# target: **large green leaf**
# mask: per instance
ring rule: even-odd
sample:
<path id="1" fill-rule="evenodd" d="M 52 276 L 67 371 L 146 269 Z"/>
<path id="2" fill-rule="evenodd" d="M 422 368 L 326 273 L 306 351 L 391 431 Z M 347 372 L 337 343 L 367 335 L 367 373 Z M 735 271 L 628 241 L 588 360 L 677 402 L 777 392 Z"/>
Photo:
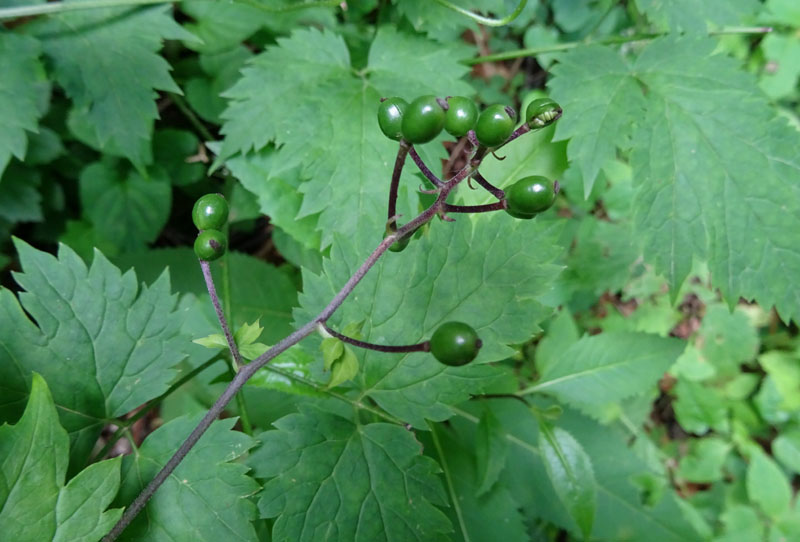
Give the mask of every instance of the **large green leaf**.
<path id="1" fill-rule="evenodd" d="M 55 80 L 62 86 L 77 108 L 86 114 L 100 146 L 112 145 L 138 166 L 151 162 L 150 143 L 154 120 L 159 117 L 155 102 L 156 89 L 181 93 L 169 73 L 169 65 L 158 53 L 164 39 L 192 39 L 191 35 L 175 23 L 170 14 L 170 5 L 143 8 L 99 8 L 70 11 L 51 15 L 31 25 L 30 30 L 42 39 L 44 53 L 53 63 Z"/>
<path id="2" fill-rule="evenodd" d="M 552 393 L 562 400 L 579 407 L 590 405 L 600 406 L 648 391 L 675 361 L 685 347 L 685 343 L 677 339 L 665 338 L 645 333 L 625 332 L 608 332 L 597 335 L 584 337 L 561 353 L 558 361 L 544 366 L 540 381 L 528 391 Z"/>
<path id="3" fill-rule="evenodd" d="M 524 343 L 538 328 L 537 324 L 551 312 L 536 299 L 548 291 L 560 268 L 551 262 L 563 251 L 555 243 L 561 225 L 551 223 L 514 220 L 503 212 L 491 216 L 473 217 L 461 216 L 453 223 L 435 221 L 425 234 L 401 253 L 388 252 L 362 281 L 329 322 L 339 329 L 352 322 L 365 322 L 362 331 L 364 340 L 381 344 L 412 344 L 428 339 L 439 325 L 448 321 L 464 321 L 475 327 L 484 344 L 475 363 L 462 367 L 448 367 L 438 362 L 428 353 L 391 354 L 362 350 L 358 352 L 362 369 L 354 384 L 363 400 L 368 396 L 394 415 L 418 427 L 425 427 L 425 419 L 442 420 L 452 415 L 449 406 L 467 399 L 471 393 L 479 393 L 501 373 L 485 362 L 508 358 L 516 351 L 506 345 Z M 302 309 L 294 312 L 298 324 L 309 320 L 326 305 L 381 239 L 379 232 L 360 232 L 352 240 L 337 236 L 323 276 L 304 274 L 304 291 L 300 298 Z M 536 250 L 529 250 L 533 239 L 537 242 Z"/>
<path id="4" fill-rule="evenodd" d="M 444 472 L 451 503 L 447 511 L 456 529 L 454 541 L 474 542 L 493 540 L 501 540 L 505 542 L 525 542 L 530 540 L 525 528 L 523 516 L 519 513 L 519 505 L 515 502 L 507 488 L 499 484 L 485 491 L 479 491 L 479 472 L 476 468 L 476 459 L 473 455 L 473 443 L 442 426 L 434 426 L 432 430 L 433 446 L 426 446 L 430 455 L 435 454 Z M 492 439 L 504 444 L 504 439 Z M 503 463 L 506 457 L 498 457 Z"/>
<path id="5" fill-rule="evenodd" d="M 25 156 L 28 143 L 28 132 L 36 132 L 39 118 L 43 112 L 39 107 L 40 89 L 48 89 L 44 79 L 44 70 L 39 60 L 41 45 L 32 38 L 6 32 L 0 32 L 0 71 L 3 75 L 0 79 L 0 116 L 2 129 L 0 129 L 0 176 L 13 155 L 21 161 Z"/>
<path id="6" fill-rule="evenodd" d="M 48 380 L 63 425 L 78 442 L 73 445 L 72 456 L 84 462 L 106 420 L 120 416 L 164 392 L 175 374 L 172 368 L 183 358 L 182 344 L 186 339 L 177 335 L 183 317 L 175 312 L 176 296 L 171 295 L 168 274 L 164 274 L 150 286 L 139 286 L 133 271 L 123 274 L 98 252 L 90 269 L 69 247 L 61 245 L 57 258 L 17 240 L 16 244 L 23 272 L 15 274 L 16 280 L 25 291 L 19 294 L 19 300 L 8 290 L 0 289 L 0 381 L 4 390 L 0 397 L 0 417 L 5 420 L 16 418 L 28 393 L 31 370 L 40 373 Z"/>
<path id="7" fill-rule="evenodd" d="M 637 191 L 634 203 L 636 225 L 647 260 L 667 276 L 674 294 L 690 271 L 694 257 L 708 261 L 714 283 L 731 302 L 742 296 L 776 308 L 784 319 L 800 316 L 800 292 L 792 279 L 800 273 L 800 251 L 795 232 L 800 231 L 800 162 L 796 150 L 800 144 L 800 133 L 777 117 L 751 76 L 741 71 L 734 61 L 714 52 L 717 43 L 712 39 L 661 38 L 645 47 L 636 61 L 629 65 L 612 49 L 596 46 L 581 48 L 562 56 L 551 84 L 554 97 L 564 106 L 565 114 L 557 130 L 557 137 L 571 138 L 567 155 L 581 167 L 586 188 L 591 186 L 600 168 L 614 158 L 617 149 L 633 148 L 631 163 Z"/>
<path id="8" fill-rule="evenodd" d="M 116 494 L 120 483 L 120 460 L 116 459 L 93 464 L 78 474 L 65 485 L 69 448 L 68 434 L 59 424 L 57 412 L 46 383 L 42 377 L 34 372 L 30 397 L 24 413 L 17 424 L 0 426 L 0 532 L 5 540 L 19 542 L 51 540 L 55 542 L 94 542 L 100 540 L 121 516 L 122 509 L 105 510 Z"/>
<path id="9" fill-rule="evenodd" d="M 375 118 L 381 96 L 402 96 L 410 100 L 421 94 L 453 95 L 470 93 L 470 87 L 460 79 L 468 69 L 456 61 L 453 46 L 443 46 L 384 27 L 379 29 L 370 49 L 367 69 L 357 71 L 352 67 L 347 46 L 342 38 L 328 31 L 299 30 L 253 59 L 243 71 L 243 77 L 226 94 L 232 101 L 223 115 L 226 121 L 222 131 L 225 135 L 219 162 L 238 152 L 259 151 L 272 141 L 279 146 L 278 158 L 282 167 L 301 166 L 302 176 L 309 180 L 302 185 L 303 200 L 296 219 L 319 213 L 318 227 L 322 230 L 322 246 L 330 245 L 335 231 L 346 236 L 367 227 L 383 231 L 388 185 L 398 144 L 382 136 Z M 407 213 L 416 207 L 407 197 L 401 197 L 400 213 Z M 265 198 L 276 190 L 291 190 L 287 187 L 264 190 Z M 412 180 L 410 186 L 415 189 L 419 180 Z"/>
<path id="10" fill-rule="evenodd" d="M 254 542 L 258 540 L 252 523 L 256 515 L 255 505 L 248 498 L 259 490 L 257 483 L 247 475 L 248 468 L 236 461 L 255 444 L 252 438 L 240 432 L 231 430 L 236 418 L 215 421 L 150 500 L 145 508 L 123 533 L 121 540 L 141 542 L 155 542 L 190 539 L 197 542 L 240 541 Z M 118 503 L 129 504 L 175 452 L 201 418 L 197 416 L 173 420 L 149 435 L 137 452 L 124 458 L 122 468 L 122 483 Z"/>
<path id="11" fill-rule="evenodd" d="M 141 250 L 148 243 L 154 241 L 166 223 L 171 209 L 171 184 L 164 171 L 159 168 L 153 170 L 149 179 L 132 170 L 126 172 L 124 167 L 115 160 L 104 162 L 96 162 L 86 167 L 80 174 L 80 193 L 84 216 L 91 221 L 96 231 L 104 238 L 111 242 L 123 252 Z"/>
<path id="12" fill-rule="evenodd" d="M 275 421 L 276 429 L 257 436 L 262 445 L 247 460 L 258 478 L 267 478 L 259 502 L 261 517 L 276 518 L 272 535 L 274 540 L 289 540 L 301 542 L 322 540 L 364 542 L 398 540 L 430 541 L 447 540 L 445 534 L 452 529 L 446 517 L 436 506 L 444 506 L 446 501 L 436 474 L 439 469 L 433 460 L 422 455 L 420 443 L 403 427 L 382 423 L 360 425 L 308 405 L 300 407 L 300 412 Z"/>

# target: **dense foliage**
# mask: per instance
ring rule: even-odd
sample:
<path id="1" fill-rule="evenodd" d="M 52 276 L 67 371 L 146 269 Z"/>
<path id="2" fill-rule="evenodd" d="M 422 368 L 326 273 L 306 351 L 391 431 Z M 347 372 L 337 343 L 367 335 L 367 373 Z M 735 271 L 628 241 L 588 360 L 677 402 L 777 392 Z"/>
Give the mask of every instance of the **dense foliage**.
<path id="1" fill-rule="evenodd" d="M 0 2 L 0 420 L 0 539 L 97 542 L 173 454 L 236 372 L 194 251 L 211 271 L 243 360 L 253 360 L 324 308 L 387 233 L 386 201 L 398 147 L 410 141 L 437 177 L 448 179 L 468 162 L 469 128 L 488 146 L 500 144 L 524 121 L 538 128 L 485 157 L 479 173 L 508 194 L 508 212 L 461 213 L 423 225 L 386 252 L 327 323 L 347 336 L 383 345 L 426 344 L 403 353 L 360 349 L 322 331 L 293 346 L 255 374 L 123 533 L 121 540 L 432 541 L 776 541 L 800 539 L 800 509 L 793 490 L 800 474 L 800 60 L 800 9 L 796 0 L 619 1 L 609 0 L 378 0 L 322 1 L 260 0 L 157 2 L 126 0 L 87 3 Z M 410 162 L 401 174 L 397 202 L 400 225 L 433 203 L 431 182 Z M 496 199 L 469 180 L 449 198 L 453 205 L 486 205 Z M 552 99 L 564 109 L 557 124 Z"/>

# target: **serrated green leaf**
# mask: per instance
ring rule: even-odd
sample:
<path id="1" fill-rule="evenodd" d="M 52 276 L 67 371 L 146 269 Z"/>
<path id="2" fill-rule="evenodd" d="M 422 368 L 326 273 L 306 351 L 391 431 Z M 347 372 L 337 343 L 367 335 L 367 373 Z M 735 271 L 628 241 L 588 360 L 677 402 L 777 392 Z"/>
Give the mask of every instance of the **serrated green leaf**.
<path id="1" fill-rule="evenodd" d="M 380 344 L 412 344 L 426 340 L 441 323 L 448 321 L 468 322 L 482 339 L 483 345 L 476 361 L 464 367 L 450 367 L 440 364 L 428 353 L 400 354 L 360 350 L 357 354 L 362 368 L 355 384 L 362 397 L 369 396 L 387 411 L 417 427 L 426 427 L 426 419 L 440 421 L 451 416 L 450 406 L 480 392 L 502 373 L 485 363 L 510 357 L 516 350 L 505 345 L 525 342 L 537 329 L 537 324 L 551 312 L 536 299 L 547 291 L 560 268 L 551 262 L 561 253 L 561 248 L 554 244 L 560 230 L 560 224 L 513 220 L 503 212 L 493 216 L 474 218 L 460 217 L 453 223 L 435 222 L 421 239 L 415 239 L 403 253 L 386 253 L 331 319 L 330 325 L 336 329 L 340 323 L 364 321 L 364 340 Z M 349 238 L 337 237 L 323 275 L 304 274 L 304 291 L 300 299 L 302 308 L 295 312 L 295 322 L 304 323 L 322 309 L 383 237 L 381 231 L 361 231 Z M 537 239 L 537 251 L 528 250 L 530 239 Z"/>
<path id="2" fill-rule="evenodd" d="M 223 116 L 226 120 L 222 130 L 226 137 L 217 164 L 238 152 L 259 151 L 272 141 L 280 147 L 278 156 L 283 166 L 302 166 L 302 177 L 309 179 L 299 188 L 304 197 L 296 219 L 319 213 L 318 227 L 322 232 L 322 246 L 329 246 L 335 232 L 349 236 L 359 229 L 382 227 L 384 220 L 378 210 L 386 206 L 386 184 L 391 175 L 397 144 L 382 136 L 377 125 L 376 114 L 380 97 L 396 95 L 410 97 L 430 93 L 439 95 L 470 94 L 470 87 L 460 80 L 468 68 L 458 63 L 450 48 L 398 32 L 389 26 L 380 27 L 371 45 L 367 70 L 354 71 L 344 39 L 328 31 L 299 30 L 253 59 L 243 71 L 243 77 L 226 94 L 232 101 Z M 414 201 L 405 196 L 400 199 L 399 212 L 407 214 Z M 289 73 L 284 68 L 287 64 L 293 67 Z"/>
<path id="3" fill-rule="evenodd" d="M 252 344 L 260 337 L 264 329 L 260 324 L 260 318 L 251 324 L 245 323 L 240 326 L 234 333 L 234 339 L 237 345 L 241 347 Z"/>
<path id="4" fill-rule="evenodd" d="M 678 423 L 688 432 L 701 435 L 711 430 L 726 432 L 729 426 L 727 405 L 722 395 L 716 388 L 689 381 L 679 380 L 677 384 L 673 390 L 676 396 L 673 406 Z"/>
<path id="5" fill-rule="evenodd" d="M 505 466 L 508 443 L 503 437 L 503 429 L 498 419 L 489 408 L 485 408 L 481 415 L 476 432 L 474 449 L 476 462 L 475 479 L 476 488 L 475 496 L 480 497 L 488 492 L 494 485 Z"/>
<path id="6" fill-rule="evenodd" d="M 446 501 L 437 475 L 439 468 L 433 460 L 422 455 L 420 445 L 410 432 L 399 426 L 380 423 L 356 425 L 347 420 L 307 405 L 300 405 L 300 413 L 288 415 L 274 423 L 276 429 L 257 436 L 262 445 L 252 453 L 248 461 L 256 477 L 266 479 L 259 501 L 260 516 L 275 519 L 272 534 L 273 540 L 314 541 L 326 538 L 359 542 L 391 539 L 425 541 L 441 540 L 452 528 L 444 514 L 435 506 L 444 506 Z"/>
<path id="7" fill-rule="evenodd" d="M 3 31 L 0 35 L 0 71 L 3 75 L 0 81 L 0 117 L 2 124 L 0 131 L 0 176 L 13 155 L 20 160 L 24 160 L 28 144 L 29 133 L 37 131 L 38 120 L 44 112 L 40 110 L 38 98 L 42 91 L 47 92 L 49 88 L 44 75 L 44 69 L 39 60 L 41 46 L 38 41 L 29 37 Z"/>
<path id="8" fill-rule="evenodd" d="M 703 33 L 707 32 L 707 23 L 713 26 L 734 25 L 740 24 L 760 7 L 757 0 L 709 0 L 699 3 L 692 0 L 636 0 L 637 7 L 647 15 L 649 19 L 656 23 L 676 31 Z"/>
<path id="9" fill-rule="evenodd" d="M 352 379 L 358 374 L 359 368 L 358 360 L 350 347 L 344 344 L 343 352 L 341 356 L 334 362 L 331 368 L 331 378 L 327 385 L 330 388 L 336 387 L 344 382 Z"/>
<path id="10" fill-rule="evenodd" d="M 140 168 L 151 161 L 149 150 L 142 145 L 151 139 L 154 120 L 159 116 L 155 103 L 156 89 L 180 93 L 179 89 L 170 76 L 168 63 L 157 53 L 164 39 L 194 39 L 189 33 L 179 27 L 171 17 L 169 5 L 135 9 L 123 8 L 100 8 L 62 12 L 40 19 L 29 25 L 29 31 L 41 37 L 44 53 L 53 63 L 55 80 L 61 85 L 77 107 L 86 111 L 95 135 L 101 147 L 111 143 Z"/>
<path id="11" fill-rule="evenodd" d="M 746 482 L 748 495 L 751 501 L 759 506 L 763 512 L 773 519 L 777 519 L 789 510 L 793 492 L 788 480 L 777 463 L 754 445 L 751 449 L 750 463 L 747 469 Z"/>
<path id="12" fill-rule="evenodd" d="M 569 139 L 567 150 L 570 161 L 577 162 L 583 175 L 585 197 L 590 194 L 597 176 L 604 165 L 616 158 L 616 148 L 629 149 L 633 145 L 632 128 L 643 115 L 646 104 L 640 88 L 630 74 L 630 68 L 613 49 L 599 46 L 587 46 L 558 57 L 559 62 L 552 69 L 553 79 L 548 83 L 552 96 L 565 110 L 556 127 L 555 140 Z"/>
<path id="13" fill-rule="evenodd" d="M 585 540 L 588 540 L 592 530 L 596 508 L 596 497 L 597 489 L 591 459 L 571 434 L 559 427 L 551 427 L 546 423 L 540 423 L 540 439 L 539 446 L 544 464 L 557 495 L 579 527 Z"/>
<path id="14" fill-rule="evenodd" d="M 546 373 L 552 369 L 555 364 L 562 358 L 563 354 L 566 350 L 580 339 L 580 333 L 576 324 L 568 309 L 563 308 L 551 323 L 545 335 L 538 343 L 536 349 L 535 362 L 537 369 L 540 373 Z"/>
<path id="15" fill-rule="evenodd" d="M 189 538 L 199 542 L 227 540 L 253 542 L 257 540 L 253 524 L 256 514 L 255 506 L 248 498 L 258 490 L 258 484 L 246 474 L 249 469 L 238 461 L 256 442 L 246 434 L 232 430 L 236 418 L 215 421 L 148 502 L 145 508 L 121 535 L 120 540 L 143 542 L 156 542 Z M 122 468 L 123 480 L 117 502 L 128 505 L 169 459 L 199 421 L 200 415 L 173 420 L 150 434 L 135 454 L 124 456 Z"/>
<path id="16" fill-rule="evenodd" d="M 149 179 L 132 170 L 125 172 L 125 167 L 114 160 L 106 162 L 96 162 L 86 167 L 80 174 L 80 194 L 84 217 L 89 220 L 98 232 L 121 250 L 126 252 L 140 250 L 148 243 L 154 241 L 166 223 L 171 209 L 171 184 L 162 169 L 151 169 Z"/>
<path id="17" fill-rule="evenodd" d="M 547 367 L 547 371 L 542 373 L 541 380 L 528 390 L 539 392 L 552 393 L 561 399 L 577 406 L 590 405 L 598 406 L 643 393 L 651 388 L 675 361 L 685 346 L 683 341 L 643 333 L 623 332 L 609 332 L 593 336 L 586 336 L 562 353 L 558 362 Z"/>
<path id="18" fill-rule="evenodd" d="M 614 156 L 617 149 L 633 148 L 631 159 L 636 190 L 634 219 L 647 260 L 667 277 L 674 294 L 688 274 L 694 258 L 707 261 L 715 284 L 731 303 L 742 296 L 776 308 L 785 320 L 800 315 L 800 292 L 789 277 L 800 275 L 800 251 L 793 232 L 800 231 L 800 188 L 795 181 L 800 170 L 796 149 L 800 143 L 800 133 L 778 117 L 758 89 L 752 77 L 742 72 L 733 61 L 715 52 L 716 41 L 705 38 L 660 38 L 647 45 L 631 66 L 610 49 L 592 45 L 562 55 L 551 85 L 554 98 L 565 107 L 565 115 L 559 122 L 557 137 L 571 137 L 567 155 L 581 165 L 585 186 L 590 188 L 600 167 Z"/>
<path id="19" fill-rule="evenodd" d="M 69 444 L 67 433 L 59 424 L 56 409 L 44 378 L 33 372 L 30 397 L 24 412 L 17 424 L 0 426 L 0 531 L 6 539 L 19 542 L 51 540 L 55 542 L 98 542 L 121 516 L 122 509 L 105 510 L 116 494 L 120 483 L 120 463 L 119 458 L 92 464 L 64 485 L 68 462 Z"/>
<path id="20" fill-rule="evenodd" d="M 317 251 L 320 246 L 320 235 L 317 229 L 317 215 L 298 217 L 303 199 L 299 189 L 302 184 L 301 170 L 299 166 L 288 167 L 271 146 L 256 153 L 238 156 L 227 161 L 226 165 L 247 190 L 257 198 L 261 212 L 270 217 L 270 222 L 279 227 L 306 248 Z"/>
<path id="21" fill-rule="evenodd" d="M 123 274 L 97 251 L 89 269 L 69 247 L 61 245 L 57 258 L 16 240 L 22 271 L 14 277 L 23 290 L 18 299 L 9 290 L 0 289 L 0 376 L 5 388 L 0 400 L 0 419 L 11 419 L 19 412 L 28 393 L 28 380 L 33 370 L 47 378 L 63 424 L 73 438 L 72 457 L 83 464 L 106 420 L 120 416 L 166 391 L 175 374 L 173 368 L 183 357 L 182 348 L 185 338 L 179 335 L 182 318 L 175 310 L 177 298 L 170 294 L 169 276 L 165 273 L 149 286 L 138 286 L 134 272 Z"/>

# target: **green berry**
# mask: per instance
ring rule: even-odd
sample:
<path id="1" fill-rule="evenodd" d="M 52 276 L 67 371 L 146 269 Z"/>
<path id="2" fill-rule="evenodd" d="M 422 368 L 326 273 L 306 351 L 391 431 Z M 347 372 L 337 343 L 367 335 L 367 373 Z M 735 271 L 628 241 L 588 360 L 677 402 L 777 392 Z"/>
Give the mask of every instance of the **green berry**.
<path id="1" fill-rule="evenodd" d="M 542 128 L 551 124 L 560 118 L 563 111 L 558 103 L 549 98 L 543 98 L 532 101 L 527 107 L 525 116 L 527 125 L 532 129 Z"/>
<path id="2" fill-rule="evenodd" d="M 461 322 L 448 322 L 439 326 L 433 334 L 429 342 L 431 352 L 438 361 L 446 365 L 455 366 L 465 365 L 474 359 L 477 355 L 482 343 L 474 329 L 470 326 Z"/>
<path id="3" fill-rule="evenodd" d="M 402 133 L 404 139 L 413 144 L 419 144 L 428 142 L 434 139 L 441 131 L 444 125 L 446 116 L 444 110 L 438 102 L 435 96 L 426 96 L 419 97 L 411 102 L 402 117 Z"/>
<path id="4" fill-rule="evenodd" d="M 380 103 L 378 110 L 378 122 L 381 130 L 388 138 L 399 141 L 402 137 L 402 121 L 404 112 L 408 107 L 408 103 L 400 97 L 393 97 L 387 99 Z"/>
<path id="5" fill-rule="evenodd" d="M 229 208 L 225 198 L 220 194 L 213 193 L 204 195 L 197 200 L 192 211 L 192 218 L 194 223 L 198 230 L 221 229 L 225 224 L 228 218 Z"/>
<path id="6" fill-rule="evenodd" d="M 207 261 L 212 261 L 217 259 L 223 255 L 227 247 L 227 239 L 223 233 L 214 229 L 207 229 L 198 234 L 194 244 L 194 250 L 197 257 L 202 260 Z"/>
<path id="7" fill-rule="evenodd" d="M 513 131 L 516 120 L 516 115 L 513 110 L 500 104 L 496 104 L 488 107 L 479 115 L 475 129 L 475 133 L 479 143 L 487 147 L 495 147 L 506 141 Z"/>
<path id="8" fill-rule="evenodd" d="M 456 137 L 461 137 L 474 127 L 478 117 L 478 109 L 474 102 L 466 97 L 454 96 L 447 99 L 449 107 L 446 113 L 444 129 L 450 134 Z"/>
<path id="9" fill-rule="evenodd" d="M 546 210 L 553 205 L 557 192 L 555 183 L 546 177 L 540 176 L 531 176 L 522 178 L 506 189 L 507 212 L 518 218 L 533 218 L 536 214 Z"/>

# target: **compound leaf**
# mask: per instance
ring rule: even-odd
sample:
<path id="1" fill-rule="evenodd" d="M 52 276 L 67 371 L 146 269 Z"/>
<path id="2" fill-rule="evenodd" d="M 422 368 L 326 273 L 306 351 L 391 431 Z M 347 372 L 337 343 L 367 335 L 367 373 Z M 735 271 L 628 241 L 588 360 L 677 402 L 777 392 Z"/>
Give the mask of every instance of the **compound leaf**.
<path id="1" fill-rule="evenodd" d="M 401 96 L 411 99 L 420 94 L 470 94 L 470 87 L 460 79 L 469 70 L 455 60 L 459 56 L 447 47 L 384 27 L 379 29 L 370 49 L 367 69 L 355 71 L 344 39 L 329 31 L 299 30 L 253 59 L 243 71 L 243 76 L 227 93 L 230 105 L 223 115 L 225 138 L 217 164 L 238 152 L 260 151 L 272 141 L 279 147 L 278 158 L 282 167 L 302 166 L 302 177 L 308 179 L 298 190 L 303 194 L 302 204 L 293 219 L 319 214 L 318 227 L 322 232 L 322 247 L 329 246 L 335 232 L 348 235 L 367 227 L 383 228 L 379 210 L 386 205 L 386 184 L 381 180 L 390 179 L 398 144 L 382 136 L 376 120 L 377 109 L 381 96 Z M 250 180 L 247 187 L 259 196 L 264 208 L 266 198 L 275 198 L 275 189 L 260 189 Z M 400 213 L 407 213 L 410 206 L 407 197 L 401 198 Z M 297 239 L 308 245 L 309 238 L 304 235 Z M 286 72 L 285 65 L 291 65 L 293 70 Z"/>
<path id="2" fill-rule="evenodd" d="M 59 424 L 57 412 L 46 383 L 40 375 L 33 373 L 30 398 L 24 412 L 17 424 L 0 426 L 0 531 L 6 539 L 20 542 L 50 540 L 57 542 L 92 542 L 100 540 L 120 517 L 122 509 L 105 510 L 116 494 L 120 483 L 120 460 L 116 459 L 95 463 L 81 472 L 64 485 L 68 462 L 69 440 L 67 433 Z"/>
<path id="3" fill-rule="evenodd" d="M 489 217 L 459 217 L 454 223 L 434 222 L 430 229 L 401 253 L 387 253 L 358 285 L 347 301 L 330 320 L 336 329 L 338 322 L 366 322 L 362 331 L 364 340 L 380 344 L 412 344 L 428 339 L 439 325 L 448 321 L 466 321 L 477 331 L 484 344 L 476 361 L 464 367 L 449 367 L 439 363 L 428 353 L 394 354 L 359 350 L 360 370 L 354 384 L 363 397 L 368 396 L 394 415 L 420 428 L 426 427 L 425 418 L 440 421 L 452 415 L 450 407 L 485 389 L 501 372 L 485 362 L 505 359 L 516 351 L 506 345 L 523 343 L 538 329 L 537 324 L 551 312 L 536 299 L 549 290 L 560 268 L 551 262 L 563 252 L 555 243 L 561 225 L 546 222 L 513 220 L 503 212 Z M 305 272 L 303 293 L 300 298 L 301 309 L 295 310 L 295 321 L 301 323 L 310 320 L 333 296 L 380 241 L 382 233 L 363 231 L 352 238 L 337 237 L 322 277 Z M 531 240 L 536 240 L 537 250 L 529 250 Z"/>
<path id="4" fill-rule="evenodd" d="M 42 38 L 44 53 L 53 63 L 55 79 L 65 90 L 78 110 L 87 115 L 100 148 L 112 145 L 139 167 L 152 160 L 148 144 L 152 136 L 153 122 L 158 116 L 155 100 L 156 89 L 181 93 L 169 74 L 170 66 L 158 53 L 164 39 L 193 39 L 192 35 L 185 31 L 171 18 L 169 5 L 145 8 L 100 8 L 71 11 L 51 15 L 31 25 L 31 31 Z"/>
<path id="5" fill-rule="evenodd" d="M 740 70 L 734 61 L 714 52 L 717 42 L 708 38 L 659 38 L 645 47 L 634 63 L 628 64 L 609 48 L 590 46 L 562 55 L 551 86 L 554 96 L 566 109 L 556 136 L 571 139 L 567 155 L 581 167 L 586 188 L 591 187 L 599 170 L 620 149 L 632 148 L 631 161 L 636 188 L 634 219 L 647 260 L 667 277 L 674 294 L 690 271 L 694 257 L 707 261 L 715 284 L 731 303 L 742 296 L 776 308 L 785 320 L 800 317 L 800 293 L 792 279 L 800 273 L 800 251 L 795 232 L 800 231 L 800 162 L 796 150 L 800 144 L 800 133 L 776 115 L 750 75 Z"/>
<path id="6" fill-rule="evenodd" d="M 187 340 L 177 335 L 183 318 L 175 311 L 176 297 L 170 294 L 169 276 L 165 273 L 150 286 L 138 287 L 135 274 L 130 271 L 123 274 L 98 251 L 90 268 L 66 245 L 60 245 L 58 258 L 37 250 L 20 240 L 15 241 L 23 271 L 14 275 L 23 290 L 18 299 L 8 290 L 0 289 L 0 380 L 4 389 L 0 401 L 0 418 L 15 419 L 27 394 L 31 371 L 36 371 L 49 380 L 53 396 L 64 426 L 79 443 L 73 442 L 72 456 L 84 461 L 106 419 L 122 415 L 165 391 L 174 375 L 172 367 L 182 359 L 182 344 Z"/>
<path id="7" fill-rule="evenodd" d="M 436 475 L 440 470 L 432 459 L 422 455 L 421 446 L 409 431 L 400 426 L 382 423 L 356 425 L 345 419 L 303 404 L 299 413 L 289 415 L 275 422 L 276 429 L 259 434 L 260 447 L 247 460 L 257 477 L 267 479 L 258 504 L 262 517 L 276 518 L 272 534 L 274 540 L 290 540 L 301 542 L 332 540 L 363 542 L 381 540 L 405 540 L 426 541 L 443 540 L 452 529 L 445 515 L 436 506 L 445 506 L 445 497 Z"/>

